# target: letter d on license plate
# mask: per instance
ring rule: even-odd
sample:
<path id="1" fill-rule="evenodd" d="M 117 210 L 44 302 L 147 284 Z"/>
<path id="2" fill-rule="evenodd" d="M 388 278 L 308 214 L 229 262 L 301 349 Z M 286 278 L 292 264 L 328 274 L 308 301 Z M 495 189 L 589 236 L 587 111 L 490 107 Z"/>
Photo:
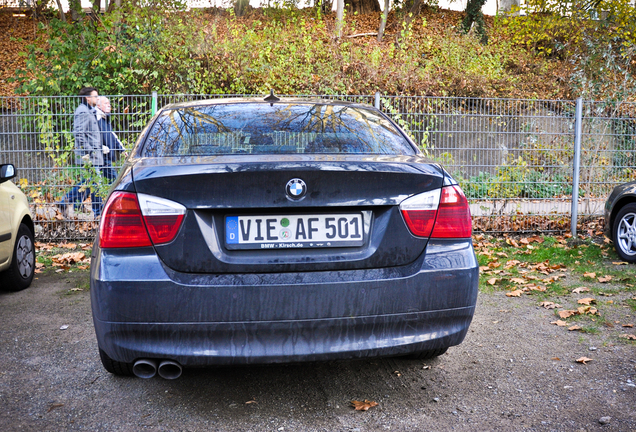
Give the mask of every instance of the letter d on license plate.
<path id="1" fill-rule="evenodd" d="M 352 247 L 363 245 L 364 240 L 363 219 L 360 213 L 346 214 L 290 215 L 245 216 L 225 216 L 225 232 L 226 248 L 231 249 L 262 249 L 307 248 Z"/>

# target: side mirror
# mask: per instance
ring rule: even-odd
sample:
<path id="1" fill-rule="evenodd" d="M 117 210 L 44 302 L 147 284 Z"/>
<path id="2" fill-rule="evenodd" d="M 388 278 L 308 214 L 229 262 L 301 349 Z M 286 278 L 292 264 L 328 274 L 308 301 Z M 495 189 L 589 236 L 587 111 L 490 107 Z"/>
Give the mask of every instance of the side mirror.
<path id="1" fill-rule="evenodd" d="M 10 164 L 4 164 L 0 165 L 0 183 L 6 182 L 7 181 L 15 177 L 16 175 L 16 171 L 14 165 Z"/>

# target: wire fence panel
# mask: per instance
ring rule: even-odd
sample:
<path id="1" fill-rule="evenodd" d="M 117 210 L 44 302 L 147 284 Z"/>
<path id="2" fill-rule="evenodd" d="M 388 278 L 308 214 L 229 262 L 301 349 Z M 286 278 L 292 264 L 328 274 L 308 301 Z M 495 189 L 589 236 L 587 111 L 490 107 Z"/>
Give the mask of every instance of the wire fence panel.
<path id="1" fill-rule="evenodd" d="M 383 99 L 384 105 L 393 115 L 404 120 L 413 137 L 425 153 L 441 164 L 458 180 L 469 199 L 476 229 L 489 232 L 532 231 L 561 231 L 567 228 L 570 218 L 574 115 L 574 101 L 512 100 L 504 99 L 388 97 Z"/>
<path id="2" fill-rule="evenodd" d="M 575 101 L 390 96 L 382 95 L 291 95 L 309 98 L 324 98 L 376 105 L 405 129 L 430 159 L 441 164 L 458 180 L 469 199 L 476 232 L 561 232 L 569 229 L 571 220 L 575 121 Z M 97 224 L 87 189 L 106 196 L 109 181 L 83 185 L 85 201 L 67 212 L 56 205 L 74 185 L 80 184 L 91 175 L 75 164 L 73 125 L 74 112 L 80 101 L 79 97 L 22 97 L 0 98 L 0 163 L 13 163 L 18 169 L 19 184 L 31 200 L 38 240 L 88 240 L 94 236 Z M 612 104 L 586 101 L 583 106 L 578 218 L 585 221 L 602 215 L 604 201 L 614 185 L 635 179 L 636 170 L 636 104 Z M 154 95 L 137 96 L 111 95 L 112 113 L 110 119 L 113 131 L 129 151 L 157 108 L 173 103 L 215 98 L 250 97 L 254 95 Z M 115 170 L 121 167 L 122 159 L 113 162 Z"/>
<path id="3" fill-rule="evenodd" d="M 73 186 L 81 183 L 81 179 L 88 175 L 79 167 L 75 165 L 75 148 L 73 132 L 74 112 L 80 102 L 80 97 L 36 97 L 0 98 L 0 106 L 5 107 L 0 116 L 0 163 L 13 163 L 18 171 L 19 184 L 30 200 L 36 227 L 36 237 L 40 240 L 77 240 L 93 238 L 98 224 L 89 203 L 80 203 L 70 209 L 56 205 Z M 151 117 L 151 96 L 110 96 L 112 108 L 110 119 L 114 131 L 127 150 L 132 148 L 140 132 Z M 105 196 L 108 184 L 98 184 L 91 187 Z M 117 171 L 121 166 L 121 159 L 112 164 Z M 84 185 L 85 189 L 79 192 L 88 195 L 84 190 L 91 189 Z"/>

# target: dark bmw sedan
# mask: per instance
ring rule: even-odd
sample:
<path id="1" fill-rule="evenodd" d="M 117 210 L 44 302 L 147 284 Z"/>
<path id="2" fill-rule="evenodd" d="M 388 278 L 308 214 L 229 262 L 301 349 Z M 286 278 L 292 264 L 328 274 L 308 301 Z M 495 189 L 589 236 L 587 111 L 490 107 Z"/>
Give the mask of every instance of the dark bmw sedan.
<path id="1" fill-rule="evenodd" d="M 336 101 L 270 98 L 264 99 L 224 99 L 175 104 L 162 108 L 141 134 L 106 203 L 92 257 L 91 274 L 91 302 L 101 360 L 108 371 L 120 375 L 179 377 L 183 367 L 308 361 L 406 355 L 422 359 L 437 356 L 463 341 L 475 310 L 478 282 L 478 266 L 472 245 L 470 209 L 462 190 L 442 167 L 426 159 L 403 131 L 384 114 L 370 106 Z"/>

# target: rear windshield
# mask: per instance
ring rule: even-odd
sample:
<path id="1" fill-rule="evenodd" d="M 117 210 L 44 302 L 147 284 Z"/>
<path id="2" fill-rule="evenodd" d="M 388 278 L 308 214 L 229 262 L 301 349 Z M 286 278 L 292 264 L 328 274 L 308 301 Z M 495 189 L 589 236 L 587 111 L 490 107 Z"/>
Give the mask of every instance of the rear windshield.
<path id="1" fill-rule="evenodd" d="M 335 105 L 267 103 L 237 103 L 183 108 L 167 110 L 161 114 L 149 132 L 141 156 L 152 157 L 232 154 L 351 153 L 390 155 L 412 155 L 416 152 L 392 123 L 373 110 Z"/>

